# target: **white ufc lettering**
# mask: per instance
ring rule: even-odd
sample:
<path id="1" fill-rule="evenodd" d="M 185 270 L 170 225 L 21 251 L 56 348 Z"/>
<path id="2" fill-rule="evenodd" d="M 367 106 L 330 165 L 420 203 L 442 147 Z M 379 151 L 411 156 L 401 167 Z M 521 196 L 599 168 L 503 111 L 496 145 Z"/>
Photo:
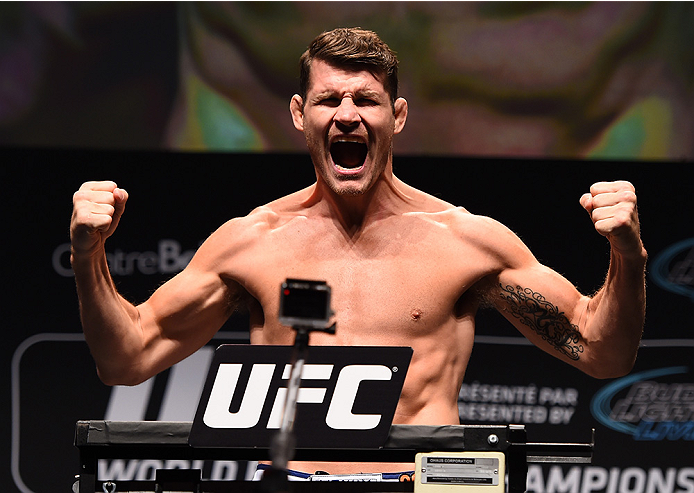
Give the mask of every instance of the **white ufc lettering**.
<path id="1" fill-rule="evenodd" d="M 212 428 L 251 428 L 258 424 L 260 416 L 276 365 L 272 364 L 257 364 L 253 365 L 246 390 L 238 412 L 234 413 L 229 412 L 230 401 L 236 388 L 241 370 L 243 364 L 220 364 L 203 419 L 204 424 Z"/>
<path id="2" fill-rule="evenodd" d="M 233 413 L 229 411 L 232 397 L 236 389 L 243 364 L 223 364 L 219 366 L 203 418 L 205 425 L 211 428 L 252 428 L 258 425 L 263 408 L 268 397 L 269 388 L 276 368 L 276 364 L 254 364 L 251 370 L 249 381 L 238 411 Z M 352 410 L 361 381 L 369 380 L 390 380 L 392 376 L 391 370 L 384 365 L 351 365 L 343 368 L 338 376 L 334 393 L 325 420 L 327 425 L 334 429 L 373 429 L 380 423 L 381 414 L 353 414 Z M 283 407 L 287 389 L 279 388 L 275 396 L 271 412 L 266 427 L 270 429 L 280 428 Z M 306 364 L 303 368 L 301 380 L 327 380 L 331 377 L 333 365 Z M 321 387 L 299 388 L 297 403 L 308 404 L 319 404 L 324 402 L 327 389 Z M 289 364 L 284 369 L 282 378 L 287 380 L 289 376 Z"/>
<path id="3" fill-rule="evenodd" d="M 392 376 L 391 369 L 381 365 L 351 365 L 343 368 L 338 378 L 332 400 L 326 416 L 326 422 L 332 429 L 374 429 L 381 420 L 381 414 L 353 414 L 352 410 L 360 383 L 365 380 L 390 380 Z"/>
<path id="4" fill-rule="evenodd" d="M 326 380 L 330 379 L 334 365 L 307 364 L 302 367 L 301 380 Z M 287 388 L 279 388 L 276 395 L 271 414 L 268 420 L 267 429 L 280 429 L 284 403 L 286 399 Z M 310 403 L 319 404 L 323 402 L 327 389 L 323 388 L 300 388 L 297 397 L 297 403 Z M 291 365 L 286 365 L 282 377 L 285 380 L 289 380 Z"/>

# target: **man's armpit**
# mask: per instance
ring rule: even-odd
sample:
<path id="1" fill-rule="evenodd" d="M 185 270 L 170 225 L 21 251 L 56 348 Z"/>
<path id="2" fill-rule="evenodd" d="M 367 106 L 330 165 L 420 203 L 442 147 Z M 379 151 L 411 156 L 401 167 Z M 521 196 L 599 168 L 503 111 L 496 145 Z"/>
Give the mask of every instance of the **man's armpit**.
<path id="1" fill-rule="evenodd" d="M 520 286 L 504 285 L 499 283 L 500 290 L 499 294 L 502 300 L 501 307 L 538 335 L 553 347 L 571 360 L 577 361 L 584 350 L 581 340 L 581 335 L 576 325 L 572 325 L 564 313 L 538 293 L 529 288 L 524 288 Z"/>
<path id="2" fill-rule="evenodd" d="M 257 304 L 257 300 L 243 287 L 235 281 L 227 280 L 226 305 L 227 316 L 230 316 L 236 313 L 242 314 L 249 313 L 252 305 Z"/>

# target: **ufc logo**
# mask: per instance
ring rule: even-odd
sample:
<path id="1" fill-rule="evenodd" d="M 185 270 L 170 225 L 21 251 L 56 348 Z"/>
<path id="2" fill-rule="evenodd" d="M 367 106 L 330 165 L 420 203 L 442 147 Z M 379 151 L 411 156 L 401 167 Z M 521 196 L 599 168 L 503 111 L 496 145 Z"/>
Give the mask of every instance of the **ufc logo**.
<path id="1" fill-rule="evenodd" d="M 258 425 L 269 394 L 269 390 L 277 364 L 254 364 L 251 370 L 249 380 L 238 411 L 230 412 L 231 401 L 237 387 L 243 364 L 231 363 L 223 363 L 219 366 L 203 416 L 203 422 L 210 428 L 225 429 L 234 428 L 239 429 L 252 428 Z M 349 365 L 342 368 L 337 378 L 334 391 L 324 420 L 330 428 L 340 430 L 369 430 L 377 427 L 382 418 L 381 414 L 354 414 L 352 410 L 361 382 L 369 380 L 389 381 L 393 375 L 391 369 L 383 365 Z M 305 380 L 330 380 L 335 364 L 305 364 L 300 379 Z M 286 387 L 280 387 L 276 393 L 266 428 L 275 430 L 280 427 L 284 402 L 287 391 Z M 308 404 L 320 404 L 324 402 L 327 391 L 326 387 L 299 388 L 297 403 Z M 288 380 L 290 371 L 290 365 L 285 365 L 281 379 Z"/>

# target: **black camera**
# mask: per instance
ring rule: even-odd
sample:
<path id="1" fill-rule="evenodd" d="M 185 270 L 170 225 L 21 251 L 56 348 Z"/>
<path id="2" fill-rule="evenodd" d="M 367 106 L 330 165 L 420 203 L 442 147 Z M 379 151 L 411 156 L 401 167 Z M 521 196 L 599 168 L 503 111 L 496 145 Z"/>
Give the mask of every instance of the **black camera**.
<path id="1" fill-rule="evenodd" d="M 280 323 L 297 328 L 299 327 L 312 330 L 329 330 L 329 320 L 333 314 L 330 306 L 331 298 L 331 290 L 325 281 L 318 281 L 294 279 L 288 279 L 281 285 L 279 319 Z"/>

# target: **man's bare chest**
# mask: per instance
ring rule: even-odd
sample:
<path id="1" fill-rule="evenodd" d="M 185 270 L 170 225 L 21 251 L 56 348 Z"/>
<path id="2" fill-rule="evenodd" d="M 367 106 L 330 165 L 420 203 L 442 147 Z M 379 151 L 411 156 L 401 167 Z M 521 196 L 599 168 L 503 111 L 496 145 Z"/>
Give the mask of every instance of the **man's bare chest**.
<path id="1" fill-rule="evenodd" d="M 377 343 L 391 331 L 397 331 L 403 339 L 411 332 L 413 336 L 423 332 L 435 331 L 449 323 L 455 315 L 457 302 L 490 268 L 476 250 L 450 240 L 444 235 L 433 235 L 430 231 L 419 232 L 403 230 L 398 232 L 387 231 L 375 238 L 351 242 L 328 235 L 311 235 L 291 234 L 268 237 L 251 262 L 246 263 L 240 273 L 243 278 L 242 283 L 262 308 L 265 326 L 275 326 L 279 305 L 280 284 L 287 278 L 327 281 L 332 291 L 332 306 L 339 326 L 363 343 L 364 339 L 373 338 L 372 342 Z"/>

